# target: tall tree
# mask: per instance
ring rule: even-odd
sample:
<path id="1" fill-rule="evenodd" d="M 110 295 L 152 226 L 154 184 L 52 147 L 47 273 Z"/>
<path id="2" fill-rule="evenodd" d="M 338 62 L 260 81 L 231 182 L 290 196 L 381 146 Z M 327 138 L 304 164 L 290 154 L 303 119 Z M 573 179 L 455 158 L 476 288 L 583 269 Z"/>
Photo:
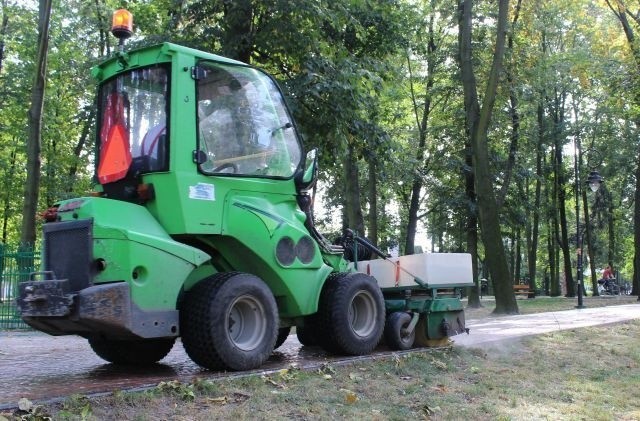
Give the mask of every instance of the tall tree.
<path id="1" fill-rule="evenodd" d="M 31 96 L 31 103 L 28 115 L 27 164 L 27 179 L 24 191 L 23 217 L 20 242 L 22 247 L 34 247 L 36 242 L 36 214 L 38 203 L 40 180 L 41 158 L 41 143 L 42 121 L 46 82 L 49 36 L 49 25 L 51 13 L 51 0 L 39 0 L 38 36 L 38 49 L 36 63 L 36 69 Z"/>
<path id="2" fill-rule="evenodd" d="M 640 65 L 640 49 L 632 22 L 635 22 L 636 29 L 640 23 L 640 15 L 637 13 L 631 13 L 624 0 L 605 0 L 609 7 L 618 19 L 621 24 L 627 40 L 636 69 L 633 72 L 634 84 L 634 100 L 636 107 L 640 107 L 640 78 L 638 74 L 637 69 Z M 636 160 L 634 206 L 634 234 L 633 285 L 632 294 L 637 295 L 640 301 L 640 153 L 637 154 Z M 640 116 L 636 116 L 636 127 L 640 129 Z"/>
<path id="3" fill-rule="evenodd" d="M 436 160 L 438 146 L 443 136 L 434 129 L 434 115 L 451 94 L 452 88 L 445 76 L 448 72 L 447 61 L 451 59 L 449 46 L 454 41 L 449 34 L 453 23 L 446 15 L 446 2 L 431 0 L 422 4 L 422 9 L 417 12 L 420 17 L 415 37 L 415 45 L 406 51 L 409 90 L 415 138 L 410 144 L 412 156 L 411 177 L 407 179 L 407 186 L 402 193 L 401 200 L 406 209 L 406 231 L 403 251 L 409 255 L 414 252 L 418 226 L 424 201 L 425 187 Z"/>
<path id="4" fill-rule="evenodd" d="M 548 100 L 549 105 L 554 124 L 553 134 L 554 144 L 554 169 L 556 182 L 558 186 L 557 192 L 558 196 L 558 205 L 560 233 L 559 242 L 563 256 L 566 291 L 566 296 L 571 297 L 575 297 L 575 286 L 573 281 L 572 266 L 572 261 L 569 246 L 568 224 L 566 210 L 567 193 L 563 148 L 565 136 L 563 129 L 565 122 L 565 112 L 566 100 L 568 93 L 562 89 L 555 88 L 554 92 L 554 96 Z"/>
<path id="5" fill-rule="evenodd" d="M 478 290 L 482 288 L 478 267 L 478 226 L 477 199 L 475 187 L 475 178 L 473 168 L 473 148 L 470 142 L 470 136 L 467 134 L 465 141 L 465 147 L 464 151 L 465 159 L 465 164 L 463 167 L 463 174 L 465 185 L 465 191 L 467 202 L 467 207 L 466 224 L 465 229 L 466 233 L 467 251 L 472 255 L 472 271 L 475 287 L 470 291 L 468 305 L 473 308 L 479 308 L 481 304 Z"/>
<path id="6" fill-rule="evenodd" d="M 493 188 L 493 177 L 490 170 L 488 138 L 488 132 L 496 96 L 499 76 L 503 62 L 509 5 L 509 0 L 499 0 L 495 45 L 492 63 L 484 93 L 482 107 L 480 107 L 477 91 L 477 84 L 472 61 L 472 0 L 460 0 L 459 5 L 459 31 L 460 65 L 465 102 L 466 122 L 473 150 L 475 178 L 481 234 L 485 249 L 491 251 L 486 254 L 486 259 L 492 279 L 495 292 L 496 302 L 495 313 L 518 313 L 518 308 L 512 288 L 510 273 L 502 236 L 496 198 Z"/>
<path id="7" fill-rule="evenodd" d="M 544 153 L 543 149 L 544 141 L 544 127 L 543 108 L 540 103 L 536 108 L 537 121 L 538 125 L 536 133 L 535 164 L 535 190 L 533 207 L 528 206 L 526 210 L 530 211 L 531 219 L 528 226 L 527 235 L 528 254 L 527 255 L 528 269 L 530 284 L 535 287 L 537 275 L 537 256 L 539 240 L 540 217 L 541 211 L 540 211 L 542 192 L 541 194 L 542 186 L 543 171 L 542 162 Z"/>
<path id="8" fill-rule="evenodd" d="M 509 153 L 501 190 L 497 198 L 498 211 L 502 207 L 505 201 L 516 162 L 516 157 L 520 135 L 520 118 L 518 105 L 518 97 L 515 85 L 516 83 L 514 73 L 514 63 L 510 63 L 511 65 L 506 70 L 506 80 L 508 85 L 509 95 L 509 113 L 511 120 L 511 129 Z M 509 56 L 514 57 L 514 32 L 519 19 L 522 0 L 518 0 L 515 9 L 510 31 L 507 36 L 507 45 Z"/>
<path id="9" fill-rule="evenodd" d="M 4 58 L 5 48 L 5 38 L 7 30 L 9 18 L 9 14 L 7 11 L 7 0 L 1 0 L 0 6 L 0 10 L 1 14 L 0 17 L 0 74 L 2 71 Z"/>

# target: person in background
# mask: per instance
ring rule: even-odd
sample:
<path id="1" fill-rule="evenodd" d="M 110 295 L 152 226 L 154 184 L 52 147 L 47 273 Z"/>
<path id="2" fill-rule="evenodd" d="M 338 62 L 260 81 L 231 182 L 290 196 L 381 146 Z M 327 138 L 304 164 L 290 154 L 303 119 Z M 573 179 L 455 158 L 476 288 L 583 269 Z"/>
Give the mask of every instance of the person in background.
<path id="1" fill-rule="evenodd" d="M 602 278 L 598 280 L 598 289 L 600 294 L 604 293 L 613 295 L 615 291 L 615 275 L 611 267 L 612 266 L 607 265 L 602 273 Z"/>

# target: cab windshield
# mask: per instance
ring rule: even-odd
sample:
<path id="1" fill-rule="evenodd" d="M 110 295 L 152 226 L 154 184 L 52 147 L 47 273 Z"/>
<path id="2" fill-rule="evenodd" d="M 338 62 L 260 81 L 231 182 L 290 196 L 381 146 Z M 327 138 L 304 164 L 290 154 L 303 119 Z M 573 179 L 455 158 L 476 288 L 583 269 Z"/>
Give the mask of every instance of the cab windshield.
<path id="1" fill-rule="evenodd" d="M 123 179 L 129 174 L 135 175 L 157 171 L 166 171 L 168 167 L 168 145 L 167 114 L 169 98 L 168 93 L 168 69 L 162 65 L 123 73 L 103 84 L 100 89 L 100 118 L 98 132 L 98 159 L 97 174 L 100 184 L 107 184 Z"/>
<path id="2" fill-rule="evenodd" d="M 292 121 L 288 113 L 282 96 L 277 86 L 270 77 L 255 69 L 247 67 L 207 62 L 201 62 L 199 66 L 203 77 L 198 78 L 197 90 L 198 108 L 198 148 L 203 158 L 200 162 L 200 171 L 206 174 L 228 174 L 263 177 L 290 178 L 300 163 L 301 151 Z"/>

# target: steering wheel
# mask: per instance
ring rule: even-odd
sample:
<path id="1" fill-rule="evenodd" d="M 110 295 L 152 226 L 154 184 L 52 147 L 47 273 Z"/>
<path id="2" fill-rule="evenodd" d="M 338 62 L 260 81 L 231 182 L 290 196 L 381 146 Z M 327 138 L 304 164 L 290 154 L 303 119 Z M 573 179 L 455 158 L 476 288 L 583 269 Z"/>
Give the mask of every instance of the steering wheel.
<path id="1" fill-rule="evenodd" d="M 211 171 L 216 173 L 221 172 L 226 169 L 230 168 L 232 169 L 231 173 L 238 173 L 239 170 L 237 165 L 236 164 L 231 162 L 227 162 L 215 168 Z"/>

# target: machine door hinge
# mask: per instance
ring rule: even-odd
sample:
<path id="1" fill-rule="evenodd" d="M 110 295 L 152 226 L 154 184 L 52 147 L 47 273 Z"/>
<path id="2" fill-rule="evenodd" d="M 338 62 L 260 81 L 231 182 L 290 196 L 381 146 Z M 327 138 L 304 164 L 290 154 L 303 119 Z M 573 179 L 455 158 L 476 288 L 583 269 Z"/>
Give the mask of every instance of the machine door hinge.
<path id="1" fill-rule="evenodd" d="M 191 69 L 191 75 L 192 79 L 196 80 L 200 80 L 206 77 L 206 71 L 203 67 L 197 66 L 193 66 Z"/>
<path id="2" fill-rule="evenodd" d="M 207 157 L 204 151 L 200 150 L 195 150 L 192 152 L 192 156 L 193 162 L 199 165 L 202 164 L 207 161 Z"/>

